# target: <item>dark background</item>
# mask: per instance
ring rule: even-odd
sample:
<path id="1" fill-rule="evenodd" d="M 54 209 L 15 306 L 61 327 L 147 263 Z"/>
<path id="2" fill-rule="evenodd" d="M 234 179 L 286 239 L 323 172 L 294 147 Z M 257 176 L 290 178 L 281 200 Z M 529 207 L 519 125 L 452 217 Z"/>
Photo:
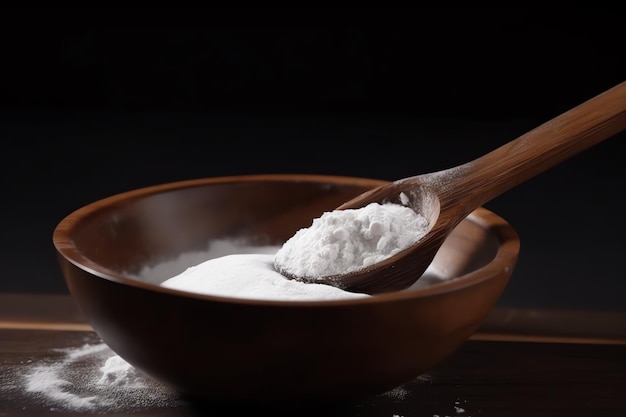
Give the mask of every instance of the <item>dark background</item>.
<path id="1" fill-rule="evenodd" d="M 0 51 L 0 133 L 2 154 L 2 270 L 0 292 L 66 293 L 51 239 L 55 225 L 71 211 L 100 198 L 139 187 L 192 178 L 255 173 L 312 173 L 372 177 L 391 180 L 459 165 L 483 154 L 626 79 L 626 18 L 618 9 L 563 7 L 558 9 L 414 8 L 1 8 Z M 500 305 L 621 310 L 626 308 L 626 280 L 622 271 L 624 249 L 622 133 L 502 195 L 486 205 L 515 226 L 523 241 L 520 261 Z"/>

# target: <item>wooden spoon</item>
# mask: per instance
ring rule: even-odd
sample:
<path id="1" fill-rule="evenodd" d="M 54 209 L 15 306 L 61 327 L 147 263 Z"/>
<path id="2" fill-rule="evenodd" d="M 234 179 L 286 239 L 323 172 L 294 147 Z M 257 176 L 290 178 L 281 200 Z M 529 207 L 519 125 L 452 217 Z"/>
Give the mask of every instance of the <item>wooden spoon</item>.
<path id="1" fill-rule="evenodd" d="M 401 179 L 362 194 L 336 208 L 339 209 L 361 208 L 372 202 L 393 202 L 401 204 L 400 197 L 401 192 L 409 197 L 408 205 L 429 220 L 430 231 L 415 244 L 393 256 L 365 268 L 343 274 L 321 277 L 292 276 L 276 261 L 275 268 L 289 278 L 338 286 L 350 291 L 374 294 L 404 289 L 413 284 L 425 271 L 448 235 L 467 215 L 487 202 L 525 181 L 626 129 L 626 82 L 623 82 L 541 125 L 512 141 L 470 162 L 448 169 Z"/>

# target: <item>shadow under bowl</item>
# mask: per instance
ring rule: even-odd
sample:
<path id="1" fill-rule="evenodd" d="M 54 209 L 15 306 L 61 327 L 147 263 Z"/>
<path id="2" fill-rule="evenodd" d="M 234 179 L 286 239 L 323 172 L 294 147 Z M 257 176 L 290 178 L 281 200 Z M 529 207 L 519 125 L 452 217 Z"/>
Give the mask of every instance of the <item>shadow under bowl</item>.
<path id="1" fill-rule="evenodd" d="M 122 193 L 88 204 L 63 218 L 52 234 L 60 265 L 71 295 L 95 331 L 110 348 L 135 367 L 187 396 L 209 401 L 274 404 L 304 401 L 329 402 L 348 401 L 380 394 L 413 380 L 445 359 L 470 337 L 502 294 L 517 261 L 520 240 L 511 225 L 494 213 L 481 207 L 468 216 L 446 240 L 426 274 L 410 289 L 356 299 L 309 301 L 253 300 L 193 293 L 162 287 L 157 279 L 142 276 L 143 270 L 180 258 L 183 254 L 204 252 L 214 240 L 244 241 L 251 246 L 281 245 L 299 229 L 310 225 L 312 219 L 365 191 L 387 182 L 381 180 L 338 176 L 277 174 L 205 178 L 158 185 Z"/>

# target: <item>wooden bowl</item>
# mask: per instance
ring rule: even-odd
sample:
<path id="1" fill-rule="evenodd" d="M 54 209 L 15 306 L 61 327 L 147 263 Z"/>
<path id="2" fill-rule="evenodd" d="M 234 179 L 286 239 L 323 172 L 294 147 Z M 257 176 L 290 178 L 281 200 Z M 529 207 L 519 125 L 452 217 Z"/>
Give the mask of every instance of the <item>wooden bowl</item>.
<path id="1" fill-rule="evenodd" d="M 254 245 L 279 245 L 322 213 L 385 181 L 361 178 L 315 175 L 249 175 L 191 180 L 148 187 L 119 194 L 84 206 L 62 219 L 52 234 L 61 268 L 72 297 L 103 341 L 130 364 L 192 398 L 222 402 L 282 404 L 306 400 L 320 402 L 348 401 L 380 394 L 410 381 L 436 366 L 469 338 L 499 298 L 517 262 L 520 241 L 516 232 L 504 219 L 483 208 L 476 210 L 453 231 L 432 263 L 438 277 L 424 276 L 410 289 L 358 299 L 310 301 L 256 300 L 211 296 L 164 288 L 140 272 L 188 253 L 205 251 L 212 240 L 241 238 Z"/>

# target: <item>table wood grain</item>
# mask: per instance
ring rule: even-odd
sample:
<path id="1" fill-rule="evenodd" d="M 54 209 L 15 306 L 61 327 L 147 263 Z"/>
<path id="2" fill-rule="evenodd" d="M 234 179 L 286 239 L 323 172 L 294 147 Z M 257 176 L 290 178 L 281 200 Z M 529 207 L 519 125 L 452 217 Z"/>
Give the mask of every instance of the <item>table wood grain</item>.
<path id="1" fill-rule="evenodd" d="M 92 392 L 84 382 L 86 378 L 96 378 L 106 356 L 115 354 L 106 347 L 96 355 L 84 355 L 81 360 L 68 361 L 63 357 L 69 351 L 102 345 L 102 341 L 83 319 L 68 296 L 4 294 L 0 296 L 0 416 L 67 416 L 103 414 L 115 416 L 249 416 L 263 413 L 294 416 L 379 416 L 383 417 L 436 416 L 484 417 L 535 416 L 567 417 L 626 416 L 626 338 L 624 334 L 624 314 L 620 312 L 579 312 L 512 309 L 495 309 L 477 333 L 454 354 L 434 369 L 393 391 L 352 403 L 321 407 L 314 404 L 301 404 L 296 410 L 264 410 L 239 407 L 235 404 L 199 404 L 187 400 L 159 382 L 146 377 L 148 390 L 129 388 L 120 396 L 104 390 Z M 40 393 L 28 392 L 27 385 L 34 370 L 51 370 L 61 362 L 66 366 L 68 384 L 60 389 L 67 394 L 102 396 L 106 401 L 96 401 L 93 407 L 85 409 L 71 408 L 66 401 Z"/>

